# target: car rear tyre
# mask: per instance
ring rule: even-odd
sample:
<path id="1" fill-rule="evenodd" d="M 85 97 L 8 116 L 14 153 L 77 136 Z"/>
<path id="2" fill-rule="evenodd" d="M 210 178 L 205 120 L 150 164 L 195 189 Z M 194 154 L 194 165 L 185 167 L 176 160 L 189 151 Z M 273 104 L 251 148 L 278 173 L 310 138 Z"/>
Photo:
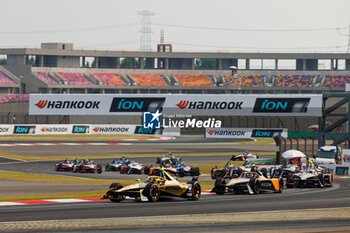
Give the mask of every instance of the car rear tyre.
<path id="1" fill-rule="evenodd" d="M 191 186 L 191 190 L 192 194 L 191 198 L 188 199 L 190 200 L 198 200 L 200 198 L 201 194 L 201 187 L 199 183 L 197 182 L 193 183 Z"/>
<path id="2" fill-rule="evenodd" d="M 157 202 L 159 199 L 160 195 L 160 191 L 157 185 L 152 183 L 151 183 L 147 185 L 144 190 L 144 196 L 146 196 L 149 201 L 152 202 Z"/>
<path id="3" fill-rule="evenodd" d="M 179 175 L 180 177 L 184 177 L 185 173 L 183 168 L 180 168 L 179 171 Z"/>
<path id="4" fill-rule="evenodd" d="M 256 178 L 254 179 L 249 183 L 251 183 L 250 185 L 255 195 L 256 194 L 260 194 L 260 183 Z"/>
<path id="5" fill-rule="evenodd" d="M 215 191 L 217 195 L 223 195 L 225 192 L 225 187 L 226 181 L 223 179 L 217 179 L 215 183 Z"/>
<path id="6" fill-rule="evenodd" d="M 147 175 L 151 175 L 149 174 L 150 168 L 147 166 L 145 166 L 144 169 L 144 174 Z"/>
<path id="7" fill-rule="evenodd" d="M 321 188 L 324 188 L 325 186 L 325 180 L 324 175 L 322 172 L 319 176 L 319 183 Z"/>
<path id="8" fill-rule="evenodd" d="M 216 179 L 216 176 L 214 171 L 216 171 L 214 169 L 216 168 L 212 168 L 211 171 L 211 177 L 212 179 Z"/>
<path id="9" fill-rule="evenodd" d="M 282 193 L 283 191 L 284 185 L 283 180 L 281 177 L 279 180 L 279 188 L 278 193 Z"/>
<path id="10" fill-rule="evenodd" d="M 199 176 L 200 174 L 199 170 L 200 172 L 199 167 L 193 167 L 195 168 L 191 168 L 191 175 L 194 176 Z"/>

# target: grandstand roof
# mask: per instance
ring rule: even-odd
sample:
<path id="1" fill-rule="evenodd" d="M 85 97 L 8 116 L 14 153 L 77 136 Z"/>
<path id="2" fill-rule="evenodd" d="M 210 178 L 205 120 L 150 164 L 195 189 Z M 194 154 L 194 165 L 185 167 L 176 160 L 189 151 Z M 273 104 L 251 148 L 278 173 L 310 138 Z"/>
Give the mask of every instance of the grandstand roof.
<path id="1" fill-rule="evenodd" d="M 0 54 L 7 55 L 40 55 L 63 56 L 74 56 L 97 57 L 132 57 L 155 58 L 202 58 L 241 59 L 350 59 L 350 53 L 258 53 L 254 52 L 250 53 L 235 53 L 213 52 L 207 52 L 203 53 L 197 52 L 152 52 L 130 51 L 123 51 L 89 50 L 71 50 L 55 49 L 33 48 L 7 48 L 5 49 L 0 49 Z"/>

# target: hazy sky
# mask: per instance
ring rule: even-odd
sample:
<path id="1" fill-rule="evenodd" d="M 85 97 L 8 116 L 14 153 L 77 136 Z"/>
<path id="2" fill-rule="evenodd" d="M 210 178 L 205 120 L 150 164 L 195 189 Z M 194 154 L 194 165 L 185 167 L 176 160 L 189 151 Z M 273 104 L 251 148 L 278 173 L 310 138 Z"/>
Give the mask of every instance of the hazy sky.
<path id="1" fill-rule="evenodd" d="M 152 49 L 156 51 L 156 45 L 160 40 L 160 29 L 165 30 L 165 42 L 173 44 L 173 51 L 211 51 L 234 52 L 261 51 L 300 52 L 304 51 L 313 52 L 345 52 L 347 48 L 350 18 L 350 0 L 207 0 L 71 0 L 0 0 L 2 22 L 0 28 L 0 47 L 40 47 L 40 42 L 73 42 L 76 49 L 139 50 L 140 46 L 140 40 L 141 16 L 137 15 L 137 11 L 148 10 L 156 14 L 151 18 L 152 26 Z"/>

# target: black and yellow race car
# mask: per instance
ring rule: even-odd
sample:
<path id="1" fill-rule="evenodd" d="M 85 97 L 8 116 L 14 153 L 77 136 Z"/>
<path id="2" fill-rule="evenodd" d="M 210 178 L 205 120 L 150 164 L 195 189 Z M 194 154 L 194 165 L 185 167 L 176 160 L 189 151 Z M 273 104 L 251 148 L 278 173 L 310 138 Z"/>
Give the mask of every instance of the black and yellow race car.
<path id="1" fill-rule="evenodd" d="M 198 181 L 198 177 L 193 177 L 192 180 L 186 183 L 180 182 L 173 177 L 167 172 L 161 169 L 159 170 L 159 176 L 148 176 L 144 182 L 139 181 L 139 183 L 133 184 L 125 187 L 118 183 L 112 183 L 106 193 L 101 199 L 109 199 L 113 202 L 119 202 L 125 199 L 126 197 L 133 198 L 138 201 L 149 201 L 154 202 L 158 201 L 161 196 L 169 196 L 186 198 L 189 200 L 199 200 L 201 193 L 201 187 Z"/>

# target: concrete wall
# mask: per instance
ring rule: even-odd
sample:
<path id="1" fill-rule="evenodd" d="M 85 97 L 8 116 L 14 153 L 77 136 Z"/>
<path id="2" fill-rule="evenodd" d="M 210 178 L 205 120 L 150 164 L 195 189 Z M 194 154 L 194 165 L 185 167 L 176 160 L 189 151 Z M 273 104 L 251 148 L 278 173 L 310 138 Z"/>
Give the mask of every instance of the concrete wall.
<path id="1" fill-rule="evenodd" d="M 22 84 L 21 91 L 24 93 L 32 93 L 37 92 L 39 88 L 43 88 L 48 86 L 32 74 L 31 66 L 27 65 L 23 66 L 11 65 L 4 65 L 3 67 L 9 71 L 21 80 Z"/>
<path id="2" fill-rule="evenodd" d="M 79 68 L 80 66 L 80 59 L 79 57 L 67 56 L 61 56 L 57 57 L 57 65 L 58 67 L 62 67 Z"/>
<path id="3" fill-rule="evenodd" d="M 10 65 L 25 65 L 26 59 L 25 60 L 26 56 L 24 55 L 8 55 L 7 58 L 7 64 Z"/>
<path id="4" fill-rule="evenodd" d="M 41 43 L 41 48 L 43 49 L 47 49 L 64 50 L 73 50 L 73 43 Z"/>

